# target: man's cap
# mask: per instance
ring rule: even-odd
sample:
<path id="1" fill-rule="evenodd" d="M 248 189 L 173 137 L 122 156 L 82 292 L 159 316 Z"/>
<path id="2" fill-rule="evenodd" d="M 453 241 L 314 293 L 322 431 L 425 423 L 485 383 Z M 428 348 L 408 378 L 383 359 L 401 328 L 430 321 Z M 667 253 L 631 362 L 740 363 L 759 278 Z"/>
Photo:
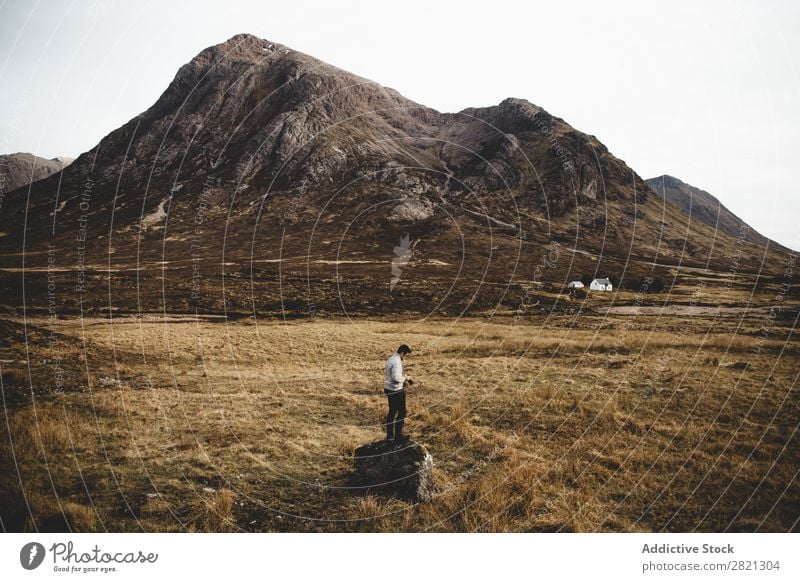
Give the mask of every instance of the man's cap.
<path id="1" fill-rule="evenodd" d="M 412 352 L 411 348 L 407 345 L 406 344 L 402 344 L 397 350 L 397 354 L 398 353 L 408 354 Z"/>

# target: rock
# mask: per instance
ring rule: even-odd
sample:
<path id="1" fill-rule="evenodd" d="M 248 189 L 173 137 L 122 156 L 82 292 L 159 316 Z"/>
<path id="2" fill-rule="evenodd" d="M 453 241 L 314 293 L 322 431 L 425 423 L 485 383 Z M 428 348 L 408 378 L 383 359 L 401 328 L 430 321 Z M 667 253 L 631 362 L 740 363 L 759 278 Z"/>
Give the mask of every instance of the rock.
<path id="1" fill-rule="evenodd" d="M 362 486 L 386 489 L 407 498 L 428 503 L 432 499 L 434 488 L 432 456 L 424 446 L 413 441 L 408 441 L 397 447 L 386 441 L 377 441 L 362 446 L 356 449 L 354 462 L 357 479 Z"/>
<path id="2" fill-rule="evenodd" d="M 726 367 L 737 370 L 745 370 L 749 371 L 752 367 L 750 363 L 745 361 L 738 361 L 734 363 L 727 364 Z"/>
<path id="3" fill-rule="evenodd" d="M 433 216 L 434 212 L 432 203 L 422 198 L 409 198 L 402 201 L 393 208 L 388 218 L 389 222 L 413 222 L 425 220 Z"/>

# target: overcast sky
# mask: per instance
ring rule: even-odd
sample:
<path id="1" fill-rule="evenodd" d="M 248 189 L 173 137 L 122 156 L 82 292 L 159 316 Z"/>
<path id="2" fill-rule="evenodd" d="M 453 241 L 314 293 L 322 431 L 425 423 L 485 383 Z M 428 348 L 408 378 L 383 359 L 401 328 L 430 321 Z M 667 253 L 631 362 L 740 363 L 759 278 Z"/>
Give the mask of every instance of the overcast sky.
<path id="1" fill-rule="evenodd" d="M 505 2 L 498 0 L 446 2 L 340 2 L 197 0 L 192 2 L 89 0 L 0 0 L 0 153 L 24 151 L 47 157 L 76 156 L 94 146 L 104 136 L 154 103 L 181 66 L 206 47 L 244 31 L 281 43 L 397 90 L 409 98 L 444 112 L 495 104 L 509 96 L 525 98 L 585 132 L 593 134 L 644 178 L 667 173 L 708 191 L 762 233 L 795 249 L 800 249 L 798 171 L 800 164 L 800 2 Z"/>

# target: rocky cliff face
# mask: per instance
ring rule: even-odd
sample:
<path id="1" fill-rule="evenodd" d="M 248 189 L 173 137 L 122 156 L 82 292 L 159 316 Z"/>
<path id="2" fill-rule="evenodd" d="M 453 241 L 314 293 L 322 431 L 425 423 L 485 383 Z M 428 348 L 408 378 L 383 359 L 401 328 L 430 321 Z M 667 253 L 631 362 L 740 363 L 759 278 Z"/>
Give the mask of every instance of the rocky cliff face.
<path id="1" fill-rule="evenodd" d="M 7 266 L 18 268 L 24 250 L 28 266 L 38 264 L 54 244 L 67 286 L 86 289 L 80 299 L 97 301 L 96 289 L 118 309 L 303 310 L 378 311 L 487 308 L 498 303 L 517 305 L 524 282 L 536 278 L 536 266 L 557 244 L 559 257 L 546 276 L 553 285 L 582 272 L 635 276 L 638 266 L 656 262 L 704 265 L 724 261 L 725 236 L 712 247 L 713 232 L 706 224 L 690 220 L 679 207 L 658 198 L 638 175 L 597 140 L 523 99 L 508 99 L 495 106 L 444 114 L 410 101 L 394 91 L 276 43 L 246 34 L 204 50 L 182 68 L 154 105 L 108 136 L 59 175 L 34 183 L 29 207 L 21 191 L 9 193 L 5 200 L 0 250 Z M 409 246 L 401 276 L 392 275 L 393 250 L 407 237 Z M 5 285 L 10 297 L 17 297 L 21 284 L 13 281 Z M 22 249 L 24 216 L 27 220 L 26 248 Z M 74 306 L 80 298 L 64 297 Z"/>

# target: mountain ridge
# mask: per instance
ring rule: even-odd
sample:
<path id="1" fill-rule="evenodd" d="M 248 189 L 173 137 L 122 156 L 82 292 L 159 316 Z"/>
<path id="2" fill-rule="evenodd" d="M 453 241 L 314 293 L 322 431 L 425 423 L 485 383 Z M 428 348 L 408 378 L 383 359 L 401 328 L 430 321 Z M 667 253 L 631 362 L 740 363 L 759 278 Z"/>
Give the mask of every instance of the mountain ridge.
<path id="1" fill-rule="evenodd" d="M 768 244 L 775 246 L 783 250 L 789 250 L 788 248 L 758 232 L 752 227 L 728 209 L 718 198 L 706 191 L 691 185 L 671 175 L 665 174 L 660 176 L 647 179 L 648 185 L 660 196 L 680 207 L 687 215 L 700 221 L 733 237 L 742 238 L 762 246 Z"/>
<path id="2" fill-rule="evenodd" d="M 83 154 L 55 180 L 51 177 L 32 185 L 31 207 L 22 206 L 23 197 L 12 191 L 7 197 L 6 236 L 0 239 L 5 264 L 16 269 L 23 252 L 34 266 L 51 243 L 62 250 L 60 260 L 69 271 L 80 267 L 94 289 L 113 286 L 121 304 L 171 308 L 306 310 L 311 302 L 329 309 L 391 309 L 396 302 L 415 312 L 444 306 L 451 311 L 517 304 L 541 257 L 557 244 L 563 257 L 548 275 L 548 286 L 585 272 L 610 275 L 632 287 L 658 264 L 725 270 L 735 239 L 687 216 L 678 206 L 654 194 L 646 182 L 602 143 L 524 99 L 507 98 L 497 105 L 444 114 L 409 100 L 399 93 L 279 44 L 241 34 L 201 52 L 181 68 L 156 102 Z M 393 247 L 410 235 L 415 253 L 400 284 L 390 291 L 388 272 Z M 777 252 L 747 240 L 741 266 L 753 272 L 772 268 L 780 259 L 760 260 L 761 254 Z M 173 297 L 165 298 L 163 284 L 173 280 Z M 21 224 L 27 224 L 26 249 L 21 248 Z M 76 249 L 75 237 L 85 237 L 85 248 Z"/>
<path id="3" fill-rule="evenodd" d="M 57 173 L 72 163 L 73 158 L 62 156 L 51 159 L 43 158 L 30 153 L 22 152 L 7 154 L 0 154 L 0 194 L 24 187 Z"/>

